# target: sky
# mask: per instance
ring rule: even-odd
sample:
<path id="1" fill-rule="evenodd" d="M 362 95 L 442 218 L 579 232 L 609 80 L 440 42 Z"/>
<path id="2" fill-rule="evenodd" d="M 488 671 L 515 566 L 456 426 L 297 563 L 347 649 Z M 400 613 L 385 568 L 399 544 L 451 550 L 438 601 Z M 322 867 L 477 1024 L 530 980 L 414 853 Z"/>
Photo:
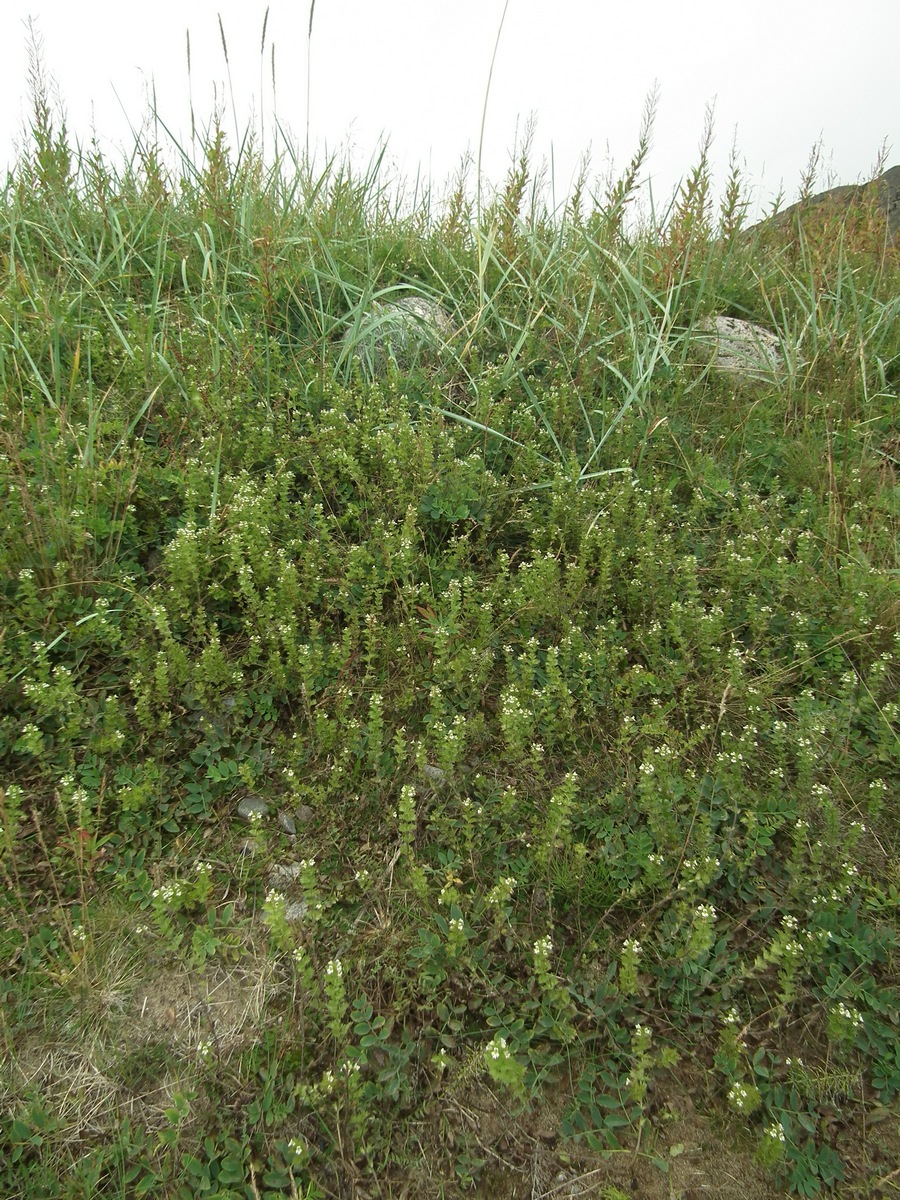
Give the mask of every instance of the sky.
<path id="1" fill-rule="evenodd" d="M 655 90 L 658 101 L 642 196 L 661 212 L 698 160 L 707 114 L 712 109 L 714 137 L 709 155 L 714 187 L 721 192 L 733 153 L 757 215 L 782 191 L 784 204 L 795 200 L 814 146 L 822 146 L 817 189 L 869 179 L 882 152 L 885 167 L 900 163 L 900 114 L 895 51 L 900 42 L 900 2 L 891 0 L 759 0 L 751 7 L 699 0 L 643 0 L 639 3 L 603 0 L 315 0 L 310 38 L 310 0 L 157 0 L 145 6 L 98 0 L 4 0 L 0 6 L 0 169 L 13 161 L 28 119 L 29 17 L 40 39 L 44 69 L 65 110 L 70 134 L 87 146 L 95 135 L 104 152 L 120 162 L 144 123 L 154 94 L 158 114 L 182 145 L 191 145 L 191 108 L 201 129 L 219 104 L 227 133 L 254 126 L 267 152 L 274 146 L 275 120 L 321 163 L 327 153 L 349 154 L 362 166 L 386 143 L 386 163 L 412 186 L 418 173 L 441 195 L 467 154 L 481 162 L 484 179 L 501 184 L 532 121 L 532 162 L 545 165 L 550 203 L 565 201 L 586 151 L 590 153 L 588 181 L 602 196 L 609 173 L 621 174 L 637 149 L 644 107 Z"/>

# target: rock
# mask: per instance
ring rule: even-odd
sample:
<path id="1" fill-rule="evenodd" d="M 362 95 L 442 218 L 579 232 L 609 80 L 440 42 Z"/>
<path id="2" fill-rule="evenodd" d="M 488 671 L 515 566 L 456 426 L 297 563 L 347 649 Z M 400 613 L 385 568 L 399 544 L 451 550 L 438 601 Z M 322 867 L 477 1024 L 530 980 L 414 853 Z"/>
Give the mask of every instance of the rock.
<path id="1" fill-rule="evenodd" d="M 282 890 L 289 886 L 299 878 L 303 869 L 299 863 L 287 863 L 274 865 L 269 874 L 270 885 L 278 890 Z"/>
<path id="2" fill-rule="evenodd" d="M 888 238 L 891 243 L 897 243 L 900 239 L 900 165 L 896 165 L 884 172 L 878 181 L 879 187 L 879 205 L 886 214 L 888 226 Z"/>
<path id="3" fill-rule="evenodd" d="M 886 241 L 890 244 L 897 243 L 900 238 L 900 164 L 887 170 L 873 182 L 860 185 L 841 185 L 802 200 L 792 205 L 746 230 L 747 234 L 769 228 L 779 230 L 790 229 L 795 217 L 802 217 L 811 212 L 822 215 L 826 220 L 839 217 L 852 207 L 864 205 L 874 196 L 877 207 L 884 216 Z"/>
<path id="4" fill-rule="evenodd" d="M 442 769 L 427 764 L 422 767 L 423 774 L 433 783 L 437 785 L 443 784 L 446 780 L 446 774 Z"/>
<path id="5" fill-rule="evenodd" d="M 718 315 L 713 318 L 707 318 L 699 323 L 696 339 L 713 347 L 715 356 L 713 364 L 717 370 L 767 382 L 777 381 L 785 372 L 785 362 L 779 340 L 775 335 L 762 327 L 741 319 Z"/>
<path id="6" fill-rule="evenodd" d="M 350 357 L 358 359 L 368 377 L 383 376 L 391 359 L 402 370 L 407 370 L 423 357 L 434 357 L 448 342 L 454 331 L 453 323 L 448 313 L 437 301 L 422 296 L 412 295 L 388 302 L 375 301 L 367 314 L 345 333 L 342 342 L 342 359 Z"/>
<path id="7" fill-rule="evenodd" d="M 243 820 L 250 821 L 256 819 L 256 813 L 260 819 L 265 819 L 268 814 L 268 806 L 260 797 L 249 796 L 241 800 L 237 807 L 238 814 Z"/>
<path id="8" fill-rule="evenodd" d="M 278 811 L 278 821 L 281 827 L 289 836 L 296 836 L 296 825 L 294 820 L 290 813 L 283 809 Z"/>

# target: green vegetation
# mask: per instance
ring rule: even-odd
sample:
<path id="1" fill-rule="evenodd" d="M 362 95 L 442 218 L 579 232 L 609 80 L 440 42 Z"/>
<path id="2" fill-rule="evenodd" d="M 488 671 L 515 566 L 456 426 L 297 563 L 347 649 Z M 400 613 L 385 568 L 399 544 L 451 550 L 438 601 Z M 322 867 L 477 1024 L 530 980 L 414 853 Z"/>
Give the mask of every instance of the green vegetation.
<path id="1" fill-rule="evenodd" d="M 713 212 L 705 150 L 666 219 L 631 232 L 625 217 L 647 149 L 650 119 L 626 176 L 594 198 L 583 185 L 563 214 L 548 212 L 525 151 L 499 191 L 475 206 L 462 184 L 443 206 L 332 161 L 318 174 L 285 149 L 273 166 L 211 127 L 198 162 L 141 140 L 122 168 L 71 144 L 38 94 L 32 140 L 6 184 L 0 205 L 0 512 L 3 518 L 0 695 L 3 1049 L 0 1194 L 13 1198 L 212 1198 L 530 1196 L 540 1154 L 605 1197 L 712 1195 L 870 1196 L 895 1170 L 900 1140 L 898 946 L 900 279 L 896 249 L 885 255 L 873 213 L 783 239 L 741 232 L 742 183 L 734 173 L 722 212 Z M 771 384 L 716 373 L 691 331 L 716 312 L 749 318 L 781 332 L 788 368 Z M 372 376 L 372 302 L 410 294 L 440 301 L 453 319 L 453 335 Z M 269 816 L 248 824 L 236 812 L 249 795 L 268 802 Z"/>

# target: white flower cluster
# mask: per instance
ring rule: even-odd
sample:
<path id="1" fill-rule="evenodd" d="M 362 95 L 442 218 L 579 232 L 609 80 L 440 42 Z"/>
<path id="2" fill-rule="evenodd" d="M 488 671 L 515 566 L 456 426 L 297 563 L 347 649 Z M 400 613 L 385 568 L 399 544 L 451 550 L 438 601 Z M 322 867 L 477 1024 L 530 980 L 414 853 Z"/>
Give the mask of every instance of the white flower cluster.
<path id="1" fill-rule="evenodd" d="M 840 1002 L 837 1007 L 836 1013 L 855 1029 L 859 1028 L 863 1023 L 863 1016 L 857 1009 Z"/>
<path id="2" fill-rule="evenodd" d="M 297 1158 L 302 1158 L 308 1154 L 308 1147 L 303 1139 L 295 1136 L 289 1139 L 288 1146 L 292 1154 Z"/>
<path id="3" fill-rule="evenodd" d="M 486 1053 L 492 1060 L 497 1061 L 508 1056 L 507 1042 L 504 1037 L 497 1034 L 487 1046 Z"/>
<path id="4" fill-rule="evenodd" d="M 177 881 L 172 883 L 166 884 L 159 888 L 154 889 L 151 894 L 152 900 L 160 900 L 164 903 L 169 903 L 175 900 L 179 900 L 184 895 L 185 889 L 185 885 L 182 881 Z"/>
<path id="5" fill-rule="evenodd" d="M 495 906 L 499 905 L 509 899 L 513 891 L 517 885 L 517 880 L 512 876 L 507 876 L 499 881 L 489 893 L 486 899 L 487 904 Z"/>
<path id="6" fill-rule="evenodd" d="M 703 859 L 685 859 L 682 865 L 682 872 L 685 877 L 690 877 L 693 882 L 711 879 L 720 866 L 720 860 L 707 854 Z"/>
<path id="7" fill-rule="evenodd" d="M 535 957 L 547 959 L 552 952 L 552 938 L 546 934 L 543 938 L 539 939 L 534 943 L 533 952 Z"/>

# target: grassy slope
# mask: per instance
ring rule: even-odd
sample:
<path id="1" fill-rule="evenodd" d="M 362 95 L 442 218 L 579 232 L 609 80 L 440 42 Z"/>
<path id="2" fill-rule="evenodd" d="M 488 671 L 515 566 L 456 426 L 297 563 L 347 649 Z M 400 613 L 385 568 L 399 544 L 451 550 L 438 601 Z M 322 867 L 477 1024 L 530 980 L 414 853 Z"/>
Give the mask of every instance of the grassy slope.
<path id="1" fill-rule="evenodd" d="M 460 191 L 444 209 L 402 209 L 379 179 L 333 166 L 317 179 L 289 159 L 267 172 L 246 146 L 235 163 L 221 134 L 175 180 L 143 145 L 126 168 L 70 154 L 47 120 L 6 188 L 0 212 L 0 510 L 4 524 L 2 641 L 3 1113 L 0 1193 L 33 1197 L 455 1195 L 478 1179 L 485 1195 L 527 1195 L 544 1133 L 562 1137 L 552 1154 L 609 1196 L 687 1195 L 691 1178 L 719 1195 L 870 1194 L 897 1150 L 898 465 L 898 261 L 877 255 L 870 217 L 774 246 L 738 237 L 739 185 L 713 222 L 702 161 L 664 230 L 626 239 L 621 220 L 645 146 L 618 190 L 552 220 L 530 196 L 525 159 L 478 218 Z M 374 299 L 400 287 L 441 299 L 459 332 L 442 352 L 369 380 L 349 353 Z M 790 369 L 778 384 L 751 384 L 713 373 L 689 334 L 715 311 L 753 318 L 784 334 Z M 271 817 L 248 832 L 235 809 L 248 793 L 268 800 Z M 296 840 L 276 825 L 275 808 L 294 813 Z"/>

